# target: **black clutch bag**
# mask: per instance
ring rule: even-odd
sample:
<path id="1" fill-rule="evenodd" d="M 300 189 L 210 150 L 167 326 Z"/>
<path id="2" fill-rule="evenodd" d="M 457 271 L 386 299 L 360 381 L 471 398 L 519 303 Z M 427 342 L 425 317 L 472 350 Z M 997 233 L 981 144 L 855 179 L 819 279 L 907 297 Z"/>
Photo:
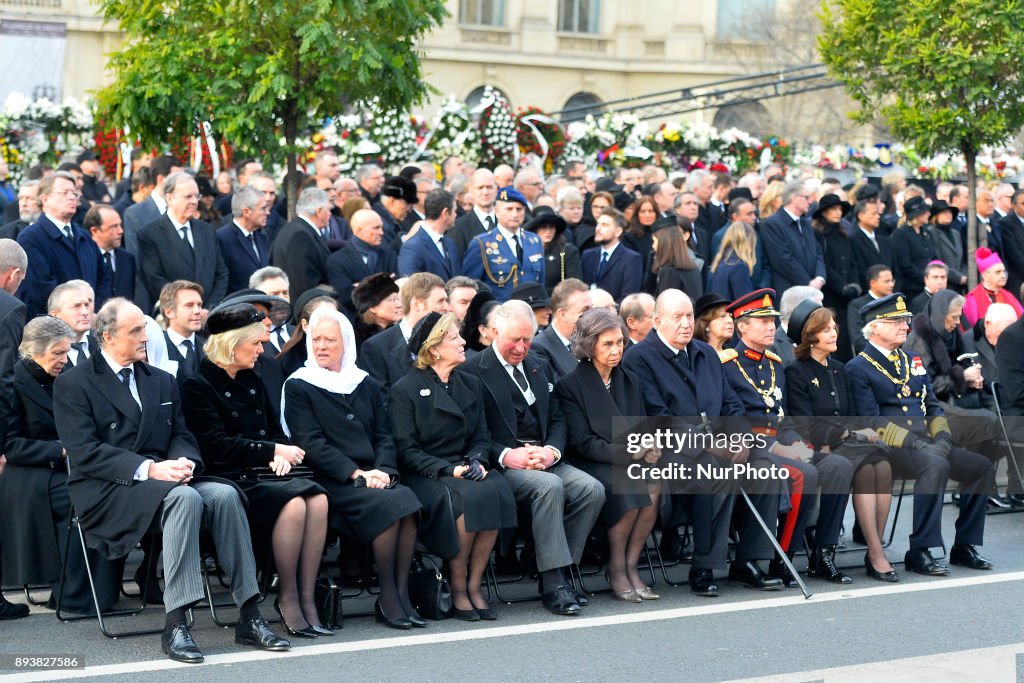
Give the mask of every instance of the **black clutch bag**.
<path id="1" fill-rule="evenodd" d="M 241 479 L 248 481 L 277 481 L 291 479 L 312 479 L 315 473 L 309 468 L 305 466 L 293 466 L 288 473 L 282 476 L 277 475 L 270 467 L 255 467 L 247 468 L 242 474 Z"/>
<path id="2" fill-rule="evenodd" d="M 452 607 L 452 595 L 450 586 L 441 569 L 441 563 L 438 558 L 424 554 L 415 554 L 408 582 L 410 598 L 417 611 L 421 616 L 434 620 L 440 620 L 445 618 L 450 614 Z"/>

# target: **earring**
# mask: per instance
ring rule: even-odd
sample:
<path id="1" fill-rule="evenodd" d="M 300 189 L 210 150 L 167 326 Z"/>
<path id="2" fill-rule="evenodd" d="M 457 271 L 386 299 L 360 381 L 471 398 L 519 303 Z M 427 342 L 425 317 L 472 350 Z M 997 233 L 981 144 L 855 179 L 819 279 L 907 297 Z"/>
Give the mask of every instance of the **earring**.
<path id="1" fill-rule="evenodd" d="M 229 362 L 232 363 L 236 362 L 235 361 L 235 354 L 233 350 L 230 354 L 229 358 Z"/>

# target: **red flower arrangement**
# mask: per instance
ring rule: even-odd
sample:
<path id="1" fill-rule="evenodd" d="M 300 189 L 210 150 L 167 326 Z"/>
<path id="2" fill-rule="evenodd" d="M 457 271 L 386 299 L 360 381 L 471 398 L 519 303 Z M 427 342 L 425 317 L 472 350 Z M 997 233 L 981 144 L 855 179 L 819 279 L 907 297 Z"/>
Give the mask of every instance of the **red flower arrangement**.
<path id="1" fill-rule="evenodd" d="M 549 123 L 536 120 L 524 121 L 524 117 L 545 117 L 553 120 L 550 114 L 533 105 L 519 110 L 516 117 L 517 141 L 520 151 L 524 154 L 532 154 L 543 159 L 545 173 L 550 173 L 560 158 L 564 150 L 566 142 L 564 130 L 557 122 Z M 546 154 L 531 125 L 542 136 L 547 145 Z"/>

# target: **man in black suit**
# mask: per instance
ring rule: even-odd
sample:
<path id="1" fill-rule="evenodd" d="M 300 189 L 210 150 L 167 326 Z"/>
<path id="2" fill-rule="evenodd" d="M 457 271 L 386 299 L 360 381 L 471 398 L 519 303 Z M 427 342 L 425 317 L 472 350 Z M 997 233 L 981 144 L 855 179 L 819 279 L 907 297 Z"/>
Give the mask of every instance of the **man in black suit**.
<path id="1" fill-rule="evenodd" d="M 820 289 L 824 286 L 827 271 L 821 249 L 812 227 L 803 219 L 809 208 L 810 195 L 802 180 L 788 183 L 782 194 L 783 207 L 761 222 L 760 235 L 764 242 L 767 259 L 772 271 L 772 287 L 780 293 L 794 286 L 810 286 Z"/>
<path id="2" fill-rule="evenodd" d="M 435 189 L 430 192 L 424 200 L 425 219 L 418 230 L 403 243 L 398 256 L 398 273 L 400 277 L 407 277 L 416 272 L 431 272 L 446 281 L 460 272 L 461 262 L 455 258 L 456 249 L 454 242 L 446 235 L 455 222 L 456 208 L 454 195 L 443 189 Z"/>
<path id="3" fill-rule="evenodd" d="M 357 365 L 366 371 L 384 387 L 385 391 L 407 374 L 412 365 L 413 357 L 408 348 L 408 340 L 417 323 L 430 312 L 445 313 L 449 310 L 444 280 L 431 273 L 421 272 L 411 275 L 400 290 L 404 315 L 402 320 L 388 329 L 369 338 L 363 345 L 357 359 Z"/>
<path id="4" fill-rule="evenodd" d="M 290 300 L 295 302 L 302 293 L 328 281 L 327 264 L 329 252 L 326 240 L 326 231 L 330 218 L 330 207 L 327 193 L 317 188 L 307 188 L 300 193 L 296 207 L 296 218 L 281 229 L 271 248 L 270 263 L 286 272 L 290 282 Z"/>
<path id="5" fill-rule="evenodd" d="M 380 272 L 392 274 L 397 272 L 397 254 L 383 244 L 383 223 L 378 212 L 362 209 L 352 215 L 350 223 L 352 231 L 352 237 L 344 247 L 326 259 L 327 282 L 336 290 L 339 307 L 350 313 L 356 312 L 351 297 L 351 293 L 356 283 L 368 276 Z"/>
<path id="6" fill-rule="evenodd" d="M 510 299 L 495 312 L 495 339 L 491 346 L 467 361 L 465 369 L 477 375 L 486 389 L 483 394 L 484 408 L 491 439 L 492 459 L 500 463 L 518 504 L 532 511 L 532 529 L 544 606 L 554 614 L 572 616 L 581 613 L 580 596 L 572 588 L 568 574 L 571 565 L 579 563 L 588 534 L 596 521 L 605 500 L 604 486 L 591 476 L 561 460 L 566 438 L 566 425 L 553 390 L 554 379 L 545 363 L 528 355 L 536 330 L 536 320 L 528 303 Z"/>
<path id="7" fill-rule="evenodd" d="M 714 255 L 711 251 L 711 241 L 713 233 L 708 231 L 704 224 L 697 221 L 701 216 L 701 206 L 695 193 L 691 191 L 682 191 L 677 194 L 674 203 L 674 212 L 677 217 L 687 219 L 693 227 L 693 231 L 691 235 L 691 245 L 696 253 L 705 260 L 705 268 L 713 259 Z"/>
<path id="8" fill-rule="evenodd" d="M 849 337 L 852 344 L 852 352 L 854 356 L 864 349 L 867 342 L 862 333 L 862 329 L 866 323 L 860 313 L 860 309 L 870 302 L 889 295 L 893 293 L 895 288 L 895 279 L 891 268 L 883 264 L 876 264 L 869 267 L 867 273 L 868 288 L 865 294 L 851 301 L 847 309 L 847 327 L 850 331 Z"/>
<path id="9" fill-rule="evenodd" d="M 949 270 L 946 264 L 936 260 L 926 265 L 924 272 L 924 288 L 911 302 L 911 311 L 915 315 L 924 311 L 928 303 L 936 292 L 947 288 Z"/>
<path id="10" fill-rule="evenodd" d="M 214 228 L 209 224 L 192 218 L 197 211 L 199 199 L 198 185 L 189 174 L 181 173 L 169 176 L 162 187 L 168 208 L 166 214 L 143 228 L 139 233 L 139 266 L 146 289 L 147 302 L 157 301 L 164 286 L 171 281 L 182 280 L 198 283 L 205 293 L 204 306 L 209 309 L 217 305 L 228 291 L 228 272 L 220 252 Z"/>
<path id="11" fill-rule="evenodd" d="M 607 208 L 598 216 L 595 231 L 595 247 L 584 251 L 581 257 L 582 280 L 595 288 L 599 288 L 608 292 L 617 303 L 627 295 L 641 291 L 643 275 L 643 257 L 619 242 L 626 225 L 625 217 L 616 209 Z"/>
<path id="12" fill-rule="evenodd" d="M 294 330 L 294 326 L 289 323 L 291 316 L 289 282 L 287 275 L 284 271 L 273 266 L 268 266 L 255 271 L 250 278 L 248 290 L 257 290 L 275 299 L 280 299 L 289 304 L 287 316 L 282 308 L 275 307 L 267 314 L 271 316 L 270 341 L 264 345 L 263 355 L 277 356 L 290 338 Z"/>
<path id="13" fill-rule="evenodd" d="M 26 305 L 14 296 L 27 271 L 27 257 L 23 249 L 12 239 L 2 238 L 0 242 L 0 400 L 6 406 L 13 381 L 13 369 L 18 356 L 18 347 L 21 341 L 25 321 Z M 9 620 L 25 617 L 30 613 L 27 605 L 9 603 L 0 593 L 0 620 Z M 0 421 L 0 443 L 6 443 L 5 421 Z M 6 460 L 0 454 L 0 468 Z"/>
<path id="14" fill-rule="evenodd" d="M 378 200 L 380 196 L 381 189 L 385 181 L 385 175 L 382 169 L 378 166 L 374 164 L 367 164 L 358 168 L 355 175 L 355 179 L 359 187 L 361 194 L 369 201 L 372 207 Z"/>
<path id="15" fill-rule="evenodd" d="M 120 214 L 111 206 L 104 204 L 95 204 L 87 213 L 84 220 L 83 227 L 90 235 L 100 252 L 104 267 L 111 282 L 112 296 L 134 300 L 136 280 L 136 261 L 134 255 L 122 248 L 123 228 Z"/>
<path id="16" fill-rule="evenodd" d="M 551 321 L 547 329 L 536 337 L 531 346 L 531 353 L 548 364 L 552 376 L 557 381 L 575 369 L 578 361 L 570 350 L 570 339 L 580 315 L 591 308 L 592 304 L 589 287 L 579 279 L 571 278 L 557 284 L 550 296 Z"/>
<path id="17" fill-rule="evenodd" d="M 246 158 L 237 162 L 234 167 L 236 180 L 239 187 L 247 185 L 250 180 L 250 176 L 258 172 L 262 171 L 262 164 L 257 160 L 250 158 Z M 231 215 L 232 202 L 234 193 L 230 192 L 220 197 L 215 201 L 214 208 L 223 216 Z"/>
<path id="18" fill-rule="evenodd" d="M 869 285 L 867 273 L 870 267 L 880 263 L 891 269 L 895 265 L 889 237 L 879 232 L 881 217 L 878 203 L 874 198 L 858 200 L 852 212 L 853 226 L 849 233 L 852 251 L 852 271 L 860 274 L 860 283 L 862 290 L 867 291 Z"/>
<path id="19" fill-rule="evenodd" d="M 687 192 L 692 193 L 697 201 L 697 215 L 691 219 L 695 227 L 695 232 L 699 232 L 703 237 L 713 235 L 718 226 L 716 222 L 716 216 L 712 216 L 711 199 L 714 193 L 715 180 L 713 175 L 706 170 L 696 169 L 687 175 L 685 188 Z"/>
<path id="20" fill-rule="evenodd" d="M 462 263 L 466 248 L 475 236 L 488 232 L 498 225 L 494 211 L 494 206 L 498 189 L 493 173 L 489 169 L 476 169 L 470 180 L 470 191 L 474 203 L 472 209 L 456 220 L 455 224 L 449 235 L 454 242 L 457 252 L 456 257 L 458 263 Z"/>
<path id="21" fill-rule="evenodd" d="M 1024 189 L 1017 189 L 1012 196 L 1011 212 L 999 223 L 999 232 L 1002 248 L 1001 255 L 1008 271 L 1007 290 L 1016 296 L 1020 291 L 1021 286 L 1024 281 Z"/>
<path id="22" fill-rule="evenodd" d="M 123 218 L 129 208 L 146 200 L 155 189 L 152 173 L 149 167 L 141 167 L 132 174 L 128 191 L 118 196 L 112 206 Z"/>
<path id="23" fill-rule="evenodd" d="M 48 315 L 62 319 L 72 330 L 76 336 L 68 353 L 68 361 L 63 370 L 65 372 L 70 370 L 98 352 L 98 345 L 91 332 L 95 315 L 93 290 L 89 284 L 81 280 L 73 280 L 57 286 L 51 294 L 47 302 Z"/>
<path id="24" fill-rule="evenodd" d="M 245 511 L 237 490 L 224 482 L 195 480 L 204 466 L 195 440 L 185 427 L 176 381 L 169 375 L 145 363 L 146 345 L 145 321 L 142 311 L 123 298 L 114 298 L 99 311 L 95 325 L 102 352 L 59 378 L 54 386 L 54 410 L 57 429 L 71 467 L 68 488 L 88 544 L 111 560 L 128 554 L 156 522 L 162 530 L 166 620 L 160 646 L 171 659 L 193 664 L 204 661 L 186 626 L 186 610 L 204 597 L 198 530 L 205 519 L 241 614 L 235 630 L 235 642 L 267 650 L 284 651 L 290 644 L 273 633 L 258 611 L 259 589 Z"/>
<path id="25" fill-rule="evenodd" d="M 228 271 L 228 291 L 233 292 L 248 287 L 249 279 L 256 270 L 269 265 L 269 243 L 263 231 L 271 208 L 260 192 L 250 184 L 234 191 L 231 205 L 233 220 L 228 224 L 218 229 L 216 234 L 221 253 Z"/>
<path id="26" fill-rule="evenodd" d="M 184 168 L 180 160 L 167 154 L 153 160 L 150 166 L 150 172 L 154 187 L 148 197 L 125 210 L 123 222 L 124 226 L 124 247 L 138 258 L 139 254 L 138 235 L 142 228 L 156 220 L 167 211 L 167 204 L 164 197 L 163 186 L 165 181 L 170 175 L 183 172 Z M 143 288 L 140 281 L 136 289 Z"/>
<path id="27" fill-rule="evenodd" d="M 203 347 L 206 339 L 197 334 L 204 326 L 203 303 L 203 290 L 201 286 L 193 282 L 178 280 L 166 284 L 161 291 L 158 304 L 167 325 L 164 333 L 168 360 L 177 363 L 178 369 L 177 376 L 179 383 L 188 377 L 195 375 L 204 356 Z"/>
<path id="28" fill-rule="evenodd" d="M 0 227 L 0 238 L 16 239 L 23 230 L 37 221 L 41 212 L 41 207 L 38 194 L 40 181 L 30 180 L 22 183 L 18 190 L 17 199 L 17 218 Z"/>

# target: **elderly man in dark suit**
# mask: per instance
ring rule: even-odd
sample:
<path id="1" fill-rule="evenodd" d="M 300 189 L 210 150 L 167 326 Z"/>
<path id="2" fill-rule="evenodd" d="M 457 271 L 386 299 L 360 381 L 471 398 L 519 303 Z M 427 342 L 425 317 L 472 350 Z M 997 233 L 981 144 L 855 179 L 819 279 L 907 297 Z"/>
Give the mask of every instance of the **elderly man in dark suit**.
<path id="1" fill-rule="evenodd" d="M 536 321 L 530 306 L 522 301 L 510 300 L 496 310 L 496 338 L 490 347 L 466 362 L 465 371 L 474 373 L 486 388 L 483 397 L 486 418 L 491 438 L 492 458 L 499 463 L 519 505 L 531 509 L 537 565 L 541 580 L 544 606 L 554 614 L 570 616 L 580 614 L 580 597 L 572 588 L 567 575 L 570 566 L 579 562 L 588 534 L 596 521 L 605 500 L 604 487 L 598 480 L 562 460 L 566 437 L 566 426 L 553 389 L 554 380 L 545 363 L 527 355 L 536 331 Z"/>
<path id="2" fill-rule="evenodd" d="M 351 314 L 355 313 L 354 305 L 351 298 L 351 293 L 356 283 L 373 274 L 381 272 L 391 274 L 397 272 L 397 257 L 394 251 L 382 246 L 383 236 L 383 224 L 378 213 L 365 209 L 353 214 L 350 223 L 353 236 L 344 247 L 330 256 L 327 260 L 328 283 L 337 291 L 337 299 L 341 308 Z"/>
<path id="3" fill-rule="evenodd" d="M 643 276 L 643 257 L 619 242 L 627 223 L 624 217 L 618 210 L 609 207 L 598 216 L 595 231 L 595 247 L 584 251 L 581 257 L 582 279 L 594 288 L 599 288 L 609 292 L 617 303 L 627 295 L 641 291 Z"/>
<path id="4" fill-rule="evenodd" d="M 296 206 L 296 218 L 284 226 L 277 235 L 271 248 L 270 263 L 286 272 L 289 278 L 290 300 L 295 302 L 302 293 L 328 281 L 327 264 L 329 253 L 327 242 L 327 230 L 331 215 L 328 194 L 322 190 L 315 188 L 307 188 L 300 193 Z"/>
<path id="5" fill-rule="evenodd" d="M 144 363 L 147 340 L 143 312 L 125 299 L 117 298 L 107 303 L 97 315 L 96 328 L 102 352 L 55 381 L 54 404 L 58 432 L 70 463 L 69 491 L 88 544 L 110 559 L 125 556 L 152 527 L 162 530 L 166 620 L 160 646 L 171 659 L 192 664 L 204 661 L 186 626 L 186 610 L 204 597 L 198 529 L 202 523 L 209 529 L 241 614 L 235 629 L 235 642 L 267 650 L 286 651 L 291 645 L 272 632 L 258 610 L 259 591 L 245 511 L 237 490 L 225 482 L 195 479 L 204 468 L 197 444 L 185 426 L 176 382 L 171 376 Z"/>
<path id="6" fill-rule="evenodd" d="M 136 260 L 134 255 L 122 247 L 123 233 L 122 219 L 114 208 L 105 204 L 95 204 L 86 214 L 83 226 L 99 249 L 104 268 L 107 272 L 111 282 L 112 296 L 134 299 L 136 282 Z"/>
<path id="7" fill-rule="evenodd" d="M 247 288 L 250 278 L 255 271 L 269 265 L 270 247 L 269 242 L 263 230 L 271 207 L 261 192 L 251 185 L 246 185 L 234 192 L 231 205 L 233 220 L 216 231 L 217 240 L 228 271 L 228 291 L 232 292 Z"/>
<path id="8" fill-rule="evenodd" d="M 570 350 L 570 339 L 578 319 L 583 312 L 591 308 L 592 304 L 589 288 L 580 280 L 570 278 L 558 284 L 553 290 L 550 298 L 551 320 L 547 329 L 536 337 L 531 347 L 531 353 L 548 364 L 552 376 L 557 380 L 571 372 L 576 368 L 578 361 Z"/>
<path id="9" fill-rule="evenodd" d="M 19 244 L 24 248 L 29 260 L 29 269 L 18 294 L 26 304 L 29 319 L 46 312 L 46 301 L 51 291 L 58 285 L 72 279 L 83 279 L 92 286 L 100 304 L 110 297 L 111 288 L 109 275 L 104 268 L 99 251 L 87 233 L 81 228 L 72 226 L 71 221 L 78 207 L 79 197 L 74 176 L 68 173 L 58 172 L 40 182 L 40 196 L 43 212 L 37 223 L 24 230 L 18 237 Z"/>
<path id="10" fill-rule="evenodd" d="M 470 180 L 471 195 L 474 203 L 473 208 L 457 219 L 450 235 L 457 249 L 457 262 L 461 264 L 467 247 L 474 237 L 489 231 L 498 225 L 494 210 L 494 206 L 498 188 L 494 175 L 490 170 L 481 168 L 475 171 Z"/>
<path id="11" fill-rule="evenodd" d="M 228 272 L 219 249 L 214 228 L 209 224 L 192 218 L 198 208 L 199 192 L 196 182 L 186 172 L 168 176 L 163 187 L 168 206 L 166 214 L 143 228 L 139 234 L 139 266 L 146 289 L 147 302 L 156 302 L 165 284 L 178 280 L 186 280 L 200 284 L 205 292 L 204 307 L 212 308 L 219 303 L 227 292 Z"/>
<path id="12" fill-rule="evenodd" d="M 444 280 L 431 273 L 420 272 L 412 274 L 400 289 L 404 315 L 403 319 L 389 328 L 369 338 L 363 345 L 357 359 L 357 365 L 369 373 L 386 391 L 409 372 L 415 355 L 408 349 L 408 341 L 417 323 L 431 312 L 446 313 L 449 309 Z"/>
<path id="13" fill-rule="evenodd" d="M 882 264 L 892 270 L 894 262 L 890 238 L 879 230 L 881 216 L 878 202 L 873 198 L 859 200 L 855 205 L 852 214 L 852 226 L 849 232 L 852 254 L 852 272 L 859 274 L 859 283 L 863 291 L 867 291 L 869 285 L 867 275 L 869 268 L 874 265 Z"/>
<path id="14" fill-rule="evenodd" d="M 765 251 L 772 273 L 772 287 L 780 292 L 797 285 L 810 286 L 820 289 L 825 285 L 826 269 L 822 252 L 813 229 L 804 219 L 810 205 L 810 195 L 803 182 L 796 181 L 788 184 L 782 192 L 782 208 L 763 221 L 760 228 L 760 234 L 765 246 Z"/>
<path id="15" fill-rule="evenodd" d="M 655 307 L 655 328 L 645 339 L 626 350 L 622 366 L 638 375 L 642 388 L 648 416 L 683 418 L 688 424 L 687 431 L 702 431 L 697 422 L 703 415 L 711 417 L 744 415 L 744 408 L 726 378 L 718 353 L 710 346 L 693 338 L 694 320 L 692 302 L 681 290 L 669 289 L 658 296 Z M 693 567 L 689 575 L 691 592 L 710 597 L 719 595 L 713 571 L 726 569 L 729 525 L 735 500 L 730 488 L 720 482 L 705 482 L 682 491 L 685 497 L 673 496 L 673 504 L 689 509 L 693 525 L 694 541 Z M 777 590 L 783 588 L 783 582 L 764 573 L 757 562 L 773 557 L 773 547 L 753 516 L 745 510 L 738 520 L 740 536 L 735 559 L 729 569 L 728 578 L 761 590 Z M 765 452 L 743 450 L 736 452 L 714 449 L 707 451 L 690 451 L 680 454 L 687 466 L 727 467 L 729 462 L 744 462 L 762 473 L 772 465 Z M 762 519 L 772 523 L 777 514 L 779 487 L 766 478 L 742 482 Z M 675 533 L 672 515 L 666 523 L 666 533 Z"/>
<path id="16" fill-rule="evenodd" d="M 38 197 L 39 180 L 29 180 L 22 183 L 18 190 L 17 203 L 9 206 L 15 207 L 15 218 L 0 227 L 0 238 L 16 239 L 21 232 L 38 220 L 41 210 Z"/>
<path id="17" fill-rule="evenodd" d="M 446 234 L 454 223 L 456 213 L 455 198 L 451 193 L 443 189 L 434 189 L 424 199 L 425 219 L 418 230 L 404 242 L 400 250 L 398 258 L 398 273 L 400 277 L 406 277 L 418 272 L 431 272 L 446 281 L 460 272 L 461 261 L 457 260 L 454 242 Z"/>
<path id="18" fill-rule="evenodd" d="M 155 221 L 167 211 L 167 205 L 163 190 L 164 181 L 173 174 L 183 172 L 184 168 L 180 160 L 175 157 L 164 155 L 153 160 L 150 165 L 150 173 L 154 183 L 154 188 L 148 197 L 142 201 L 126 209 L 124 213 L 124 247 L 139 257 L 138 233 L 145 226 Z"/>
<path id="19" fill-rule="evenodd" d="M 13 370 L 25 322 L 26 305 L 14 296 L 27 271 L 27 258 L 23 249 L 13 239 L 0 239 L 0 399 L 6 404 L 13 382 Z M 26 605 L 10 603 L 0 595 L 0 620 L 7 620 L 25 617 L 30 613 Z M 0 443 L 4 443 L 6 438 L 4 421 L 0 420 Z M 4 461 L 0 454 L 0 465 Z"/>
<path id="20" fill-rule="evenodd" d="M 62 371 L 66 372 L 80 364 L 99 351 L 97 342 L 91 331 L 95 315 L 93 290 L 88 283 L 80 280 L 72 280 L 57 286 L 47 300 L 48 315 L 58 318 L 67 323 L 75 335 L 67 355 L 67 363 Z"/>

